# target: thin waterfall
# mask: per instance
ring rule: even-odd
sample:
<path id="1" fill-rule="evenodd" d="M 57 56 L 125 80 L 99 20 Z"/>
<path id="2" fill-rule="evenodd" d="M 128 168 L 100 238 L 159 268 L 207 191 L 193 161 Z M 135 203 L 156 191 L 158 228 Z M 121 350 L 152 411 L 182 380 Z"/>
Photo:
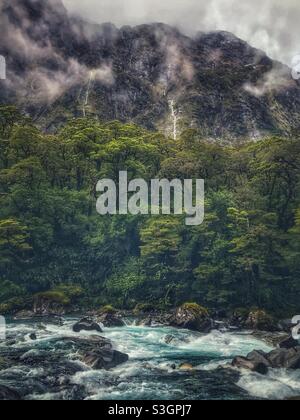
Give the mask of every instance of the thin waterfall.
<path id="1" fill-rule="evenodd" d="M 173 100 L 171 100 L 169 101 L 171 113 L 173 121 L 173 138 L 176 142 L 177 138 L 177 124 L 178 120 L 177 113 L 175 109 L 175 101 Z"/>
<path id="2" fill-rule="evenodd" d="M 93 71 L 91 71 L 89 77 L 89 79 L 87 88 L 86 92 L 85 97 L 83 108 L 83 116 L 86 117 L 86 107 L 87 107 L 89 103 L 89 99 L 90 93 L 92 82 L 94 75 Z"/>

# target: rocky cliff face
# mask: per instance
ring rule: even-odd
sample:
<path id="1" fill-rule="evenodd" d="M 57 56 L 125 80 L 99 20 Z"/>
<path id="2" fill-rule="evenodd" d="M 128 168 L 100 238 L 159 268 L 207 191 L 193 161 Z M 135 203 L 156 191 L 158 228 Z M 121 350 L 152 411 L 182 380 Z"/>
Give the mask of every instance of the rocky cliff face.
<path id="1" fill-rule="evenodd" d="M 69 116 L 95 116 L 103 120 L 133 121 L 150 129 L 158 129 L 175 138 L 186 128 L 195 128 L 204 136 L 215 139 L 230 140 L 261 137 L 272 132 L 288 135 L 300 128 L 300 83 L 292 79 L 290 69 L 272 60 L 233 35 L 225 32 L 200 33 L 194 38 L 187 37 L 174 28 L 161 24 L 145 25 L 118 29 L 110 24 L 96 25 L 68 15 L 60 0 L 2 0 L 0 25 L 4 32 L 0 40 L 0 53 L 6 57 L 8 68 L 8 79 L 0 82 L 0 101 L 17 103 L 42 126 L 49 131 L 55 131 Z"/>

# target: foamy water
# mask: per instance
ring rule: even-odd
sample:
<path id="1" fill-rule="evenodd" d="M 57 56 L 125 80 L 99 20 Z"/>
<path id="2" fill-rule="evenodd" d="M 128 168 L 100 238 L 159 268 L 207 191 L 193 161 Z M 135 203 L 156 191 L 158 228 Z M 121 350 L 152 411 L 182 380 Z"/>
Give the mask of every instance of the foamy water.
<path id="1" fill-rule="evenodd" d="M 246 333 L 236 333 L 214 331 L 207 335 L 196 333 L 190 331 L 164 327 L 151 328 L 129 325 L 122 328 L 105 329 L 101 335 L 111 339 L 115 348 L 129 355 L 129 361 L 109 371 L 97 371 L 89 368 L 78 361 L 71 362 L 80 365 L 82 371 L 70 376 L 68 391 L 52 392 L 44 383 L 46 377 L 55 375 L 55 365 L 50 375 L 45 366 L 18 366 L 18 367 L 0 371 L 0 383 L 12 386 L 17 382 L 18 389 L 22 389 L 22 378 L 30 384 L 26 398 L 50 400 L 71 398 L 69 388 L 76 387 L 83 389 L 85 399 L 151 400 L 160 399 L 166 400 L 205 399 L 242 399 L 249 398 L 283 399 L 300 394 L 300 373 L 283 370 L 270 372 L 266 377 L 249 372 L 235 373 L 226 367 L 236 355 L 245 356 L 254 349 L 270 351 L 270 347 Z M 85 337 L 96 333 L 73 333 L 72 329 L 75 319 L 68 319 L 63 326 L 51 325 L 34 325 L 30 323 L 16 323 L 8 325 L 8 336 L 17 338 L 17 343 L 10 348 L 17 350 L 26 349 L 20 358 L 25 362 L 27 358 L 37 358 L 45 352 L 51 351 L 50 355 L 55 358 L 57 349 L 50 346 L 52 342 L 68 336 Z M 193 370 L 189 371 L 180 370 L 180 365 L 187 362 L 193 366 Z M 76 352 L 64 355 L 69 361 L 76 359 Z M 38 337 L 38 341 L 31 341 L 28 335 L 34 331 Z M 2 344 L 0 351 L 8 350 Z M 39 385 L 43 377 L 43 386 Z"/>

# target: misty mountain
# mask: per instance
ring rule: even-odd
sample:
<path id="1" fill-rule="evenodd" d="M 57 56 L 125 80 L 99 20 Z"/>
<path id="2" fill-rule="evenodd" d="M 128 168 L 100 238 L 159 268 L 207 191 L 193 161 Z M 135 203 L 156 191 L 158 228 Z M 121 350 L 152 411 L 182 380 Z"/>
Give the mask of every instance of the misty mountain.
<path id="1" fill-rule="evenodd" d="M 16 103 L 40 125 L 49 131 L 54 131 L 69 117 L 92 116 L 104 120 L 133 121 L 149 129 L 158 129 L 175 138 L 185 128 L 194 128 L 207 138 L 228 139 L 259 138 L 269 133 L 290 134 L 300 128 L 300 84 L 291 78 L 291 70 L 286 66 L 274 61 L 242 40 L 227 32 L 198 33 L 194 38 L 188 37 L 175 28 L 159 23 L 134 27 L 125 26 L 119 29 L 110 23 L 97 25 L 69 15 L 60 0 L 2 0 L 0 20 L 2 35 L 0 42 L 0 54 L 7 58 L 7 81 L 0 81 L 0 103 Z"/>

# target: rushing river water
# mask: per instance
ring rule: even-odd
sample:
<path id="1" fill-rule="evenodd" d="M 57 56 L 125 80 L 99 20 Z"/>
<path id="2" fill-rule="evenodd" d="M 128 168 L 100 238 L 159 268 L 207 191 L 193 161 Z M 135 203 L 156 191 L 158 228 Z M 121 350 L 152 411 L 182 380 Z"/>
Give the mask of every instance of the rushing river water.
<path id="1" fill-rule="evenodd" d="M 75 351 L 66 351 L 59 340 L 72 335 L 86 337 L 89 333 L 74 334 L 71 328 L 76 320 L 68 318 L 62 326 L 51 324 L 34 324 L 30 322 L 8 323 L 8 340 L 15 340 L 8 346 L 0 343 L 0 357 L 4 360 L 7 355 L 15 357 L 16 364 L 0 370 L 0 383 L 18 391 L 26 399 L 40 399 L 49 400 L 53 399 L 140 400 L 169 400 L 222 399 L 285 398 L 300 395 L 300 372 L 272 371 L 266 376 L 245 372 L 239 373 L 225 367 L 235 355 L 246 355 L 254 349 L 270 351 L 270 347 L 245 333 L 213 332 L 207 335 L 203 335 L 189 331 L 163 327 L 152 328 L 138 327 L 133 324 L 122 328 L 105 328 L 102 336 L 109 338 L 114 344 L 115 348 L 129 355 L 129 362 L 109 371 L 91 369 L 79 362 Z M 184 363 L 192 364 L 194 370 L 183 371 L 178 368 Z M 34 332 L 37 334 L 37 341 L 30 340 L 29 335 Z"/>

